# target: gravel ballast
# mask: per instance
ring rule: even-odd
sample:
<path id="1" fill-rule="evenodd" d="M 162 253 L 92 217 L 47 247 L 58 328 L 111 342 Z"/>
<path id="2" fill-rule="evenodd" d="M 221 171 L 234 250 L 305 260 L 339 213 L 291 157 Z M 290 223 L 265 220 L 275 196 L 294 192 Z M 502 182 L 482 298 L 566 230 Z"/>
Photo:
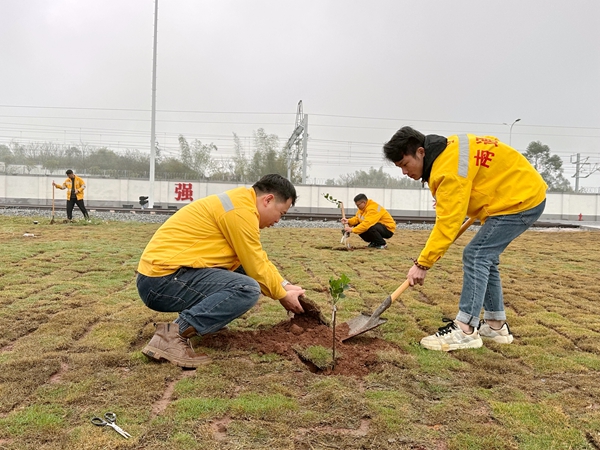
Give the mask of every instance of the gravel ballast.
<path id="1" fill-rule="evenodd" d="M 172 215 L 166 214 L 160 214 L 121 212 L 95 211 L 94 209 L 88 211 L 93 222 L 97 220 L 104 221 L 133 221 L 149 223 L 163 223 Z M 341 225 L 339 221 L 335 221 L 284 219 L 274 226 L 276 227 L 301 228 L 336 228 L 341 229 Z M 33 220 L 43 218 L 51 219 L 52 215 L 51 211 L 44 209 L 4 208 L 0 210 L 0 215 L 8 216 L 29 217 Z M 397 223 L 397 229 L 416 230 L 432 230 L 433 223 Z M 546 232 L 559 231 L 581 231 L 581 228 L 547 227 L 534 227 L 529 230 Z M 54 216 L 55 221 L 61 221 L 66 220 L 66 214 L 64 210 L 57 210 Z M 73 215 L 75 220 L 83 220 L 83 217 L 78 210 L 74 210 Z M 477 231 L 481 226 L 475 225 L 468 229 L 472 231 Z"/>
<path id="2" fill-rule="evenodd" d="M 133 221 L 149 223 L 163 223 L 171 216 L 167 214 L 131 213 L 129 212 L 113 212 L 88 210 L 92 220 L 111 221 Z M 295 220 L 297 219 L 286 220 L 284 219 L 273 227 L 306 228 L 336 228 L 341 229 L 341 222 L 335 221 Z M 0 215 L 10 216 L 31 217 L 32 219 L 46 218 L 50 220 L 52 216 L 51 211 L 39 209 L 4 208 L 0 210 Z M 429 230 L 432 228 L 432 224 L 398 223 L 397 225 L 398 229 Z M 58 221 L 66 220 L 66 214 L 64 210 L 55 212 L 54 219 Z M 83 217 L 78 210 L 74 210 L 73 215 L 74 220 L 83 220 Z"/>

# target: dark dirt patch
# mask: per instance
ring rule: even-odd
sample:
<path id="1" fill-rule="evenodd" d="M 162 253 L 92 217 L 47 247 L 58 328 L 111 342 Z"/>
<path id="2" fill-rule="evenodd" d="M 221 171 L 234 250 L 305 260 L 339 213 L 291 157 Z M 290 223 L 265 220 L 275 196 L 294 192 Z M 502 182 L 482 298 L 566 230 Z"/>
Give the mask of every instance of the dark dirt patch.
<path id="1" fill-rule="evenodd" d="M 48 383 L 52 384 L 59 383 L 62 379 L 63 374 L 68 370 L 69 366 L 65 363 L 61 361 L 60 364 L 60 369 L 55 373 L 48 379 Z"/>
<path id="2" fill-rule="evenodd" d="M 227 436 L 228 427 L 232 420 L 232 419 L 228 417 L 224 417 L 224 418 L 212 421 L 210 425 L 215 440 L 220 441 L 226 440 Z"/>
<path id="3" fill-rule="evenodd" d="M 253 331 L 234 331 L 224 330 L 216 334 L 203 336 L 200 342 L 200 346 L 219 350 L 247 350 L 262 354 L 274 353 L 289 359 L 302 363 L 294 348 L 306 348 L 317 345 L 327 348 L 332 348 L 333 331 L 330 327 L 320 322 L 318 315 L 309 313 L 295 316 L 268 329 Z M 347 325 L 343 324 L 336 328 L 336 355 L 342 355 L 336 361 L 335 369 L 316 372 L 325 375 L 340 375 L 362 377 L 377 370 L 379 365 L 377 353 L 383 350 L 389 350 L 396 347 L 380 339 L 361 336 L 342 343 L 341 339 L 347 336 L 348 330 Z"/>
<path id="4" fill-rule="evenodd" d="M 322 246 L 316 246 L 313 248 L 323 250 L 343 251 L 347 251 L 366 250 L 370 250 L 367 246 L 353 247 L 348 248 L 346 247 L 342 247 Z"/>

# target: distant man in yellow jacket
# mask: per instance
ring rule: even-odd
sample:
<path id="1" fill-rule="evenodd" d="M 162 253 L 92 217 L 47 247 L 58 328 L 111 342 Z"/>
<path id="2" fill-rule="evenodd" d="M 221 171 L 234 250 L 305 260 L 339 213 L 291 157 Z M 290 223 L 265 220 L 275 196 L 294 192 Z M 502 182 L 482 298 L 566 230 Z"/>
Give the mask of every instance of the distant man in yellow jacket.
<path id="1" fill-rule="evenodd" d="M 72 220 L 72 214 L 75 204 L 77 204 L 85 219 L 89 221 L 89 215 L 85 207 L 84 200 L 84 191 L 86 186 L 82 178 L 74 174 L 70 169 L 66 171 L 67 178 L 68 177 L 62 185 L 57 184 L 53 181 L 52 183 L 55 188 L 63 190 L 67 189 L 67 200 L 66 211 L 68 220 Z"/>
<path id="2" fill-rule="evenodd" d="M 392 237 L 396 228 L 396 223 L 387 210 L 372 200 L 368 199 L 366 195 L 362 193 L 355 196 L 354 201 L 358 210 L 354 217 L 347 219 L 340 219 L 345 226 L 345 232 L 358 234 L 364 241 L 369 243 L 368 247 L 380 249 L 384 249 L 388 247 L 385 240 Z"/>
<path id="3" fill-rule="evenodd" d="M 138 266 L 137 286 L 140 297 L 149 308 L 161 312 L 178 312 L 179 316 L 174 323 L 158 323 L 152 339 L 142 351 L 146 355 L 157 360 L 164 359 L 178 366 L 192 368 L 210 362 L 208 355 L 195 353 L 187 341 L 191 336 L 214 333 L 253 307 L 261 294 L 279 301 L 286 310 L 298 313 L 304 312 L 297 298 L 306 291 L 285 280 L 270 261 L 261 244 L 260 230 L 276 224 L 295 203 L 297 196 L 294 186 L 280 175 L 270 174 L 263 177 L 250 188 L 241 187 L 197 200 L 180 209 L 159 228 L 145 248 Z"/>
<path id="4" fill-rule="evenodd" d="M 514 339 L 506 320 L 500 276 L 498 269 L 500 255 L 511 242 L 530 227 L 541 215 L 545 206 L 547 186 L 542 177 L 522 154 L 494 137 L 469 134 L 446 137 L 435 135 L 425 135 L 405 125 L 383 146 L 384 156 L 402 170 L 403 174 L 428 184 L 436 202 L 436 221 L 424 248 L 407 275 L 410 285 L 423 284 L 427 271 L 441 258 L 457 236 L 465 217 L 478 218 L 483 225 L 463 251 L 463 285 L 457 317 L 433 335 L 422 339 L 421 344 L 427 349 L 447 351 L 465 348 L 477 348 L 483 345 L 482 336 L 498 343 L 510 344 Z M 483 307 L 484 313 L 483 322 L 479 317 Z"/>

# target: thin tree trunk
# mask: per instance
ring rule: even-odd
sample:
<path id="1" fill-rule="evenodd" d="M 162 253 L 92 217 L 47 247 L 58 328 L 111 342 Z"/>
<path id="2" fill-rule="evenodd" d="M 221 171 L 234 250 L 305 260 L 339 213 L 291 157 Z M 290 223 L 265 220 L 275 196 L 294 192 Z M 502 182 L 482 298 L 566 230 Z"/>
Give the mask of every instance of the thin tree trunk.
<path id="1" fill-rule="evenodd" d="M 332 353 L 332 357 L 333 361 L 332 366 L 333 370 L 335 369 L 336 359 L 336 315 L 337 309 L 335 305 L 333 307 L 333 336 Z"/>

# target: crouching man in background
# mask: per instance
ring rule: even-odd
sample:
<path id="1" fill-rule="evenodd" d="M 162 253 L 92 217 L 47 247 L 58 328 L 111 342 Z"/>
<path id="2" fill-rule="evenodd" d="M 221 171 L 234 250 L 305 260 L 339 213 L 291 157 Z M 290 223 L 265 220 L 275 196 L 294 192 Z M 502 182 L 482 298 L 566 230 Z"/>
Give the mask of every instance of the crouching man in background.
<path id="1" fill-rule="evenodd" d="M 385 208 L 368 198 L 362 193 L 355 196 L 354 201 L 358 210 L 354 217 L 347 219 L 341 219 L 347 233 L 351 232 L 359 235 L 367 243 L 369 248 L 384 249 L 388 248 L 385 240 L 392 237 L 396 229 L 396 222 Z"/>

